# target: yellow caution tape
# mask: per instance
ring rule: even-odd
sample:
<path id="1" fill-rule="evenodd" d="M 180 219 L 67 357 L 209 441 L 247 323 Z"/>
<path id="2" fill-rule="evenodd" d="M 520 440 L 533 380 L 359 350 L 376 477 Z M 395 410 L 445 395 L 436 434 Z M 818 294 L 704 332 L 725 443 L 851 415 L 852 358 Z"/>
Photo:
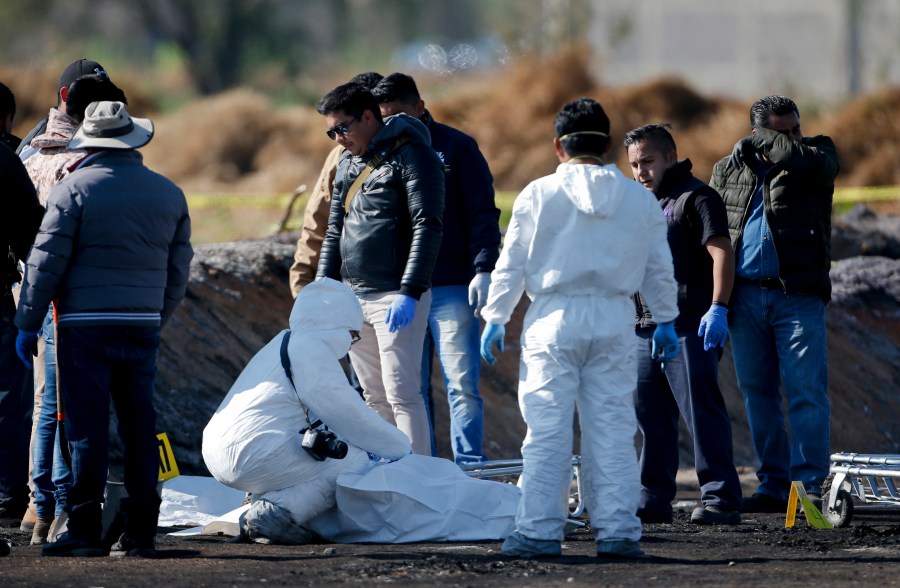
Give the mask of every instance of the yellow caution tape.
<path id="1" fill-rule="evenodd" d="M 785 528 L 790 528 L 794 526 L 796 517 L 796 513 L 798 502 L 802 505 L 804 514 L 808 523 L 814 528 L 825 529 L 831 529 L 833 526 L 809 498 L 801 481 L 793 481 L 791 486 L 786 517 Z"/>
<path id="2" fill-rule="evenodd" d="M 230 208 L 246 206 L 273 207 L 282 207 L 288 205 L 293 195 L 289 193 L 197 193 L 186 195 L 190 209 L 219 208 Z M 834 204 L 842 204 L 858 202 L 893 200 L 900 199 L 900 186 L 876 186 L 872 187 L 844 187 L 835 189 Z M 510 209 L 519 192 L 513 191 L 498 191 L 495 196 L 496 204 L 502 209 Z"/>
<path id="3" fill-rule="evenodd" d="M 171 445 L 169 441 L 166 433 L 157 434 L 159 454 L 159 470 L 158 481 L 164 481 L 180 475 Z"/>
<path id="4" fill-rule="evenodd" d="M 845 204 L 849 203 L 894 200 L 900 199 L 900 186 L 879 186 L 875 187 L 844 187 L 835 189 L 834 200 L 834 204 Z"/>
<path id="5" fill-rule="evenodd" d="M 221 193 L 219 194 L 190 194 L 186 196 L 188 203 L 189 209 L 222 208 L 231 208 L 245 206 L 272 207 L 286 207 L 292 197 L 291 193 L 268 194 L 241 194 Z"/>

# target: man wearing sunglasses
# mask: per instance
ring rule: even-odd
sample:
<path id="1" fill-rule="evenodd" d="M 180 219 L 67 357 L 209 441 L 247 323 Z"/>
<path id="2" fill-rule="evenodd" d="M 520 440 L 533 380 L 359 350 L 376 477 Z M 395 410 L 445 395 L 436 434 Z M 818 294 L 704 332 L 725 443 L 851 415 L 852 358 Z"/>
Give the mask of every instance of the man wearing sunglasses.
<path id="1" fill-rule="evenodd" d="M 445 164 L 445 206 L 443 220 L 443 237 L 433 275 L 432 300 L 424 346 L 421 390 L 434 432 L 434 405 L 430 386 L 433 356 L 436 351 L 446 386 L 450 418 L 450 439 L 454 460 L 458 463 L 483 461 L 484 410 L 478 387 L 481 359 L 479 353 L 479 312 L 486 302 L 491 273 L 499 255 L 500 240 L 499 211 L 495 205 L 493 179 L 487 163 L 473 138 L 454 128 L 435 121 L 425 106 L 413 78 L 403 73 L 391 73 L 372 89 L 384 117 L 402 113 L 415 117 L 427 126 L 432 138 L 432 145 Z M 432 449 L 436 445 L 432 433 Z"/>
<path id="2" fill-rule="evenodd" d="M 328 219 L 337 167 L 345 148 L 336 143 L 325 159 L 316 182 L 311 192 L 305 208 L 302 226 L 294 257 L 294 261 L 289 272 L 289 285 L 293 298 L 297 297 L 301 289 L 315 280 L 320 254 Z M 365 72 L 352 77 L 348 82 L 359 84 L 371 89 L 384 77 L 376 72 Z M 357 386 L 353 375 L 353 385 Z"/>
<path id="3" fill-rule="evenodd" d="M 441 241 L 444 200 L 444 174 L 442 162 L 432 148 L 429 130 L 415 118 L 400 114 L 383 121 L 377 99 L 365 88 L 357 84 L 342 84 L 324 96 L 315 107 L 326 119 L 327 134 L 345 149 L 338 166 L 329 218 L 316 275 L 345 281 L 357 295 L 365 318 L 360 341 L 349 353 L 369 406 L 409 436 L 414 453 L 431 455 L 430 429 L 424 402 L 420 393 L 422 348 L 431 300 L 431 276 Z"/>

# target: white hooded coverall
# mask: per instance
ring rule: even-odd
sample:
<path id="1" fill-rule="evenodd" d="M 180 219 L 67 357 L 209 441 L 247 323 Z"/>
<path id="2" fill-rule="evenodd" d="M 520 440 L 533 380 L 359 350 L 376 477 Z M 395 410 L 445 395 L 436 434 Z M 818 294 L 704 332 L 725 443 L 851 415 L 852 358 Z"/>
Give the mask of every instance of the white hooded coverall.
<path id="1" fill-rule="evenodd" d="M 636 513 L 640 492 L 639 473 L 633 439 L 637 427 L 633 399 L 637 374 L 633 342 L 634 309 L 631 294 L 640 290 L 658 322 L 673 321 L 677 315 L 677 291 L 664 216 L 653 194 L 622 174 L 615 166 L 561 163 L 555 173 L 532 182 L 518 195 L 482 316 L 489 323 L 506 324 L 524 291 L 532 299 L 523 324 L 518 402 L 528 429 L 522 448 L 524 464 L 521 499 L 516 519 L 516 530 L 530 539 L 562 541 L 564 533 L 573 441 L 573 418 L 576 405 L 580 419 L 584 493 L 593 529 L 597 529 L 597 540 L 640 539 L 641 525 Z"/>
<path id="2" fill-rule="evenodd" d="M 372 411 L 349 384 L 339 362 L 351 346 L 350 330 L 360 331 L 363 321 L 360 304 L 348 286 L 331 279 L 321 279 L 303 288 L 294 305 L 289 320 L 291 333 L 288 349 L 296 391 L 289 381 L 281 364 L 280 349 L 283 333 L 278 335 L 253 357 L 236 381 L 203 432 L 202 454 L 210 473 L 223 484 L 253 494 L 253 504 L 245 516 L 245 523 L 265 537 L 287 543 L 303 543 L 310 535 L 299 526 L 335 505 L 336 478 L 343 472 L 363 472 L 373 466 L 366 451 L 391 461 L 411 453 L 410 442 L 405 434 Z M 319 419 L 349 445 L 346 458 L 317 461 L 302 448 L 300 431 Z"/>

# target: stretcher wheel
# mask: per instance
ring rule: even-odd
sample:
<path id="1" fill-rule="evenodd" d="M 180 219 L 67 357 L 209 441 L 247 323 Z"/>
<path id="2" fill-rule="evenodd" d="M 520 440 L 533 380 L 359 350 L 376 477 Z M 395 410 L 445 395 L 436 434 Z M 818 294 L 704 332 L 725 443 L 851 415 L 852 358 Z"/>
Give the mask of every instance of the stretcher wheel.
<path id="1" fill-rule="evenodd" d="M 832 488 L 831 492 L 837 491 L 837 498 L 835 504 L 834 511 L 826 507 L 830 499 L 827 495 L 823 503 L 825 506 L 825 516 L 834 527 L 845 527 L 849 525 L 852 519 L 853 513 L 853 503 L 851 494 L 846 490 Z"/>

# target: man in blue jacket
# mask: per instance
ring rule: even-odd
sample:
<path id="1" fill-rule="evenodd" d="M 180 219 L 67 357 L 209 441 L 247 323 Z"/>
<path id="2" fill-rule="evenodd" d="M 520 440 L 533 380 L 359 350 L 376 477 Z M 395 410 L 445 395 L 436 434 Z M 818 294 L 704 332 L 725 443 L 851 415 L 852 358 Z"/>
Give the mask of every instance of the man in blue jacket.
<path id="1" fill-rule="evenodd" d="M 492 271 L 499 255 L 500 238 L 499 221 L 500 210 L 495 206 L 492 174 L 475 140 L 461 131 L 435 121 L 425 107 L 413 78 L 401 73 L 394 73 L 381 80 L 373 90 L 384 117 L 402 113 L 417 118 L 428 127 L 433 147 L 443 161 L 445 170 L 445 203 L 443 219 L 443 237 L 432 279 L 432 301 L 424 347 L 422 370 L 422 392 L 429 414 L 434 449 L 434 408 L 430 386 L 433 354 L 436 349 L 443 373 L 450 411 L 451 446 L 456 463 L 483 461 L 483 405 L 478 386 L 480 368 L 478 316 L 486 301 Z"/>
<path id="2" fill-rule="evenodd" d="M 339 163 L 328 224 L 320 256 L 317 278 L 328 277 L 346 282 L 359 298 L 365 319 L 360 340 L 349 352 L 367 403 L 386 420 L 397 425 L 409 437 L 415 454 L 430 455 L 431 449 L 428 419 L 420 392 L 422 348 L 431 298 L 431 276 L 441 240 L 444 199 L 444 172 L 439 158 L 432 148 L 427 128 L 419 120 L 403 115 L 383 120 L 376 98 L 366 88 L 352 83 L 339 86 L 320 99 L 316 110 L 325 117 L 328 136 L 346 148 Z"/>
<path id="3" fill-rule="evenodd" d="M 154 131 L 150 120 L 131 118 L 122 102 L 100 101 L 88 105 L 84 121 L 67 146 L 89 151 L 70 175 L 52 189 L 41 228 L 27 262 L 27 269 L 15 322 L 20 331 L 15 345 L 22 361 L 31 364 L 31 353 L 51 300 L 57 301 L 57 360 L 61 398 L 66 411 L 65 427 L 71 453 L 72 484 L 67 499 L 68 531 L 55 542 L 44 545 L 43 556 L 99 556 L 107 554 L 102 538 L 101 510 L 108 468 L 109 401 L 115 406 L 125 453 L 125 527 L 119 542 L 112 546 L 111 554 L 152 557 L 160 502 L 157 492 L 158 443 L 152 398 L 161 328 L 185 295 L 192 255 L 188 209 L 183 192 L 169 180 L 145 167 L 137 149 L 150 141 Z"/>

